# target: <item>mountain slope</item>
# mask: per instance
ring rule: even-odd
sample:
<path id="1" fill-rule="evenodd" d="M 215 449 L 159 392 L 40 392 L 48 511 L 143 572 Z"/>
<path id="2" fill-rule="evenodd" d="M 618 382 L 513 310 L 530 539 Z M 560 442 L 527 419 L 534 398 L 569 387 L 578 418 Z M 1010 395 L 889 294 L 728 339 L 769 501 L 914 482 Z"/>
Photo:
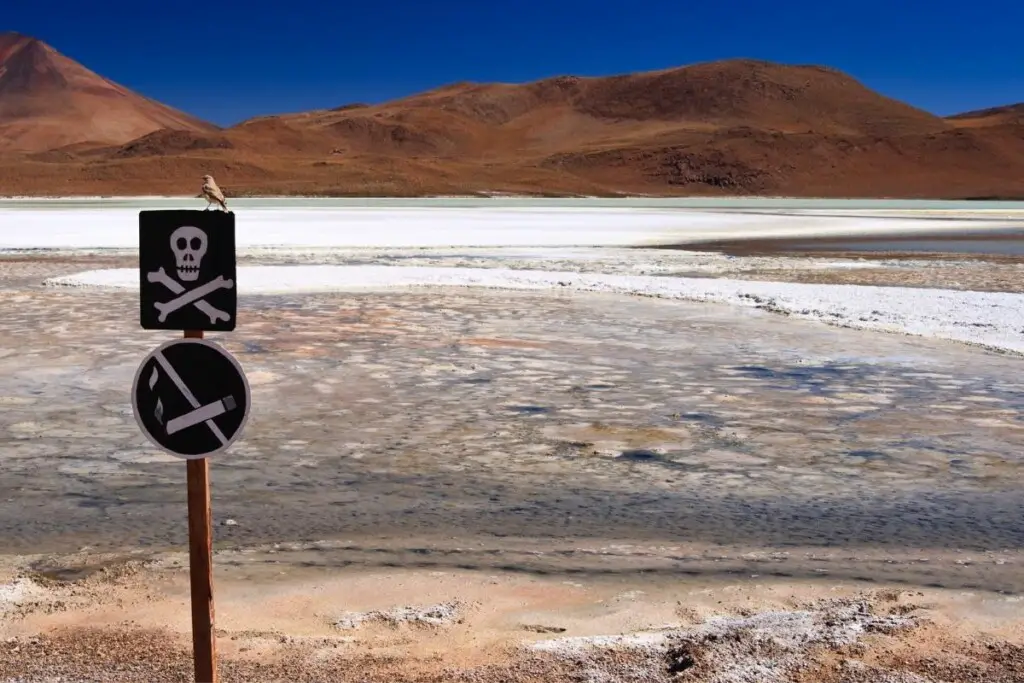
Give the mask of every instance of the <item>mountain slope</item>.
<path id="1" fill-rule="evenodd" d="M 216 127 L 167 106 L 148 99 L 102 77 L 63 55 L 41 41 L 15 33 L 0 34 L 0 151 L 39 151 L 85 142 L 121 144 L 162 128 L 212 133 Z"/>
<path id="2" fill-rule="evenodd" d="M 937 133 L 954 127 L 941 118 L 871 91 L 853 78 L 834 70 L 811 66 L 787 66 L 751 60 L 728 60 L 647 73 L 591 78 L 564 76 L 521 85 L 495 84 L 455 84 L 377 106 L 346 108 L 274 117 L 292 128 L 329 135 L 348 151 L 364 153 L 492 157 L 560 152 L 589 145 L 612 144 L 682 133 L 708 132 L 741 126 L 777 132 L 882 136 Z"/>
<path id="3" fill-rule="evenodd" d="M 524 84 L 456 83 L 379 105 L 346 105 L 325 110 L 255 118 L 221 131 L 175 117 L 129 140 L 93 142 L 76 141 L 18 158 L 0 155 L 0 194 L 85 193 L 192 194 L 199 176 L 211 172 L 228 194 L 403 195 L 504 192 L 529 194 L 768 195 L 839 197 L 927 197 L 1024 196 L 1024 134 L 1014 125 L 965 126 L 961 119 L 943 119 L 875 92 L 846 74 L 825 67 L 784 65 L 752 60 L 728 60 L 652 72 L 606 77 L 561 76 Z M 36 96 L 50 87 L 46 78 L 37 75 Z M 74 79 L 64 70 L 58 83 Z"/>

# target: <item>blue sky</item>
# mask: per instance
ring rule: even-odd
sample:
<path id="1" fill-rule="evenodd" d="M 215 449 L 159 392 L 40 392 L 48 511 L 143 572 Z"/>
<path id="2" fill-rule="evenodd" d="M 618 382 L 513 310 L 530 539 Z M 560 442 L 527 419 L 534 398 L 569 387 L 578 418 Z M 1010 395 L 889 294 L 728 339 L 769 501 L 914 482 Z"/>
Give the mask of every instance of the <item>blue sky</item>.
<path id="1" fill-rule="evenodd" d="M 825 64 L 844 70 L 874 89 L 941 115 L 1024 100 L 1024 2 L 1000 0 L 965 2 L 906 0 L 727 2 L 568 0 L 486 2 L 389 0 L 385 2 L 188 0 L 180 3 L 113 0 L 105 2 L 9 0 L 0 16 L 0 28 L 36 36 L 97 72 L 143 94 L 224 126 L 255 115 L 329 107 L 354 102 L 380 102 L 459 80 L 521 82 L 560 74 L 601 75 L 662 68 L 729 57 L 746 57 L 800 64 Z M 195 76 L 205 65 L 211 66 L 208 79 Z"/>

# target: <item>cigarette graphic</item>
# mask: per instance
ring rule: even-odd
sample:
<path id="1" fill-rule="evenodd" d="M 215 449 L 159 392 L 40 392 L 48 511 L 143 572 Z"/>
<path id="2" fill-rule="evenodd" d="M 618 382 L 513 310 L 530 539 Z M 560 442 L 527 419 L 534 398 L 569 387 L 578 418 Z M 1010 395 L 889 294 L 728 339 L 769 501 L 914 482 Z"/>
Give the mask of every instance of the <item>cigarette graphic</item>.
<path id="1" fill-rule="evenodd" d="M 232 396 L 227 396 L 214 402 L 198 408 L 167 422 L 166 429 L 167 434 L 170 435 L 194 425 L 218 416 L 237 407 L 235 400 Z"/>

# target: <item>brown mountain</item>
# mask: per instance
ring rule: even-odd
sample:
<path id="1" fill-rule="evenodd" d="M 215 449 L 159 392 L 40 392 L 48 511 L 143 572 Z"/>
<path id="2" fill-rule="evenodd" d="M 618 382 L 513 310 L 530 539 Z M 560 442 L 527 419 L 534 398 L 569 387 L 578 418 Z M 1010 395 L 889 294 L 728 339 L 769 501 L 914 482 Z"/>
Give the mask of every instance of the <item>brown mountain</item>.
<path id="1" fill-rule="evenodd" d="M 345 105 L 327 110 L 256 118 L 224 130 L 169 125 L 114 144 L 71 144 L 0 160 L 0 194 L 45 193 L 193 194 L 200 176 L 211 172 L 228 194 L 399 195 L 501 192 L 563 194 L 745 195 L 938 197 L 1024 196 L 1024 127 L 1012 125 L 966 126 L 958 119 L 943 119 L 872 91 L 847 74 L 819 66 L 791 66 L 751 60 L 729 60 L 645 73 L 595 78 L 565 76 L 524 84 L 454 84 L 380 105 Z"/>
<path id="2" fill-rule="evenodd" d="M 215 127 L 171 108 L 143 97 L 98 75 L 38 40 L 15 33 L 2 33 L 0 37 L 0 151 L 40 151 L 83 142 L 114 144 L 126 143 L 142 135 L 164 128 L 180 129 L 203 132 L 214 131 Z"/>
<path id="3" fill-rule="evenodd" d="M 696 133 L 742 127 L 791 133 L 891 136 L 912 133 L 935 133 L 952 128 L 943 119 L 880 95 L 842 73 L 814 66 L 786 66 L 750 60 L 729 60 L 655 72 L 600 78 L 558 77 L 523 85 L 491 85 L 457 84 L 375 107 L 347 108 L 277 118 L 292 125 L 339 134 L 356 146 L 402 148 L 411 151 L 428 146 L 432 153 L 473 151 L 480 147 L 508 148 L 520 153 L 524 146 L 543 152 L 629 137 L 676 132 Z"/>

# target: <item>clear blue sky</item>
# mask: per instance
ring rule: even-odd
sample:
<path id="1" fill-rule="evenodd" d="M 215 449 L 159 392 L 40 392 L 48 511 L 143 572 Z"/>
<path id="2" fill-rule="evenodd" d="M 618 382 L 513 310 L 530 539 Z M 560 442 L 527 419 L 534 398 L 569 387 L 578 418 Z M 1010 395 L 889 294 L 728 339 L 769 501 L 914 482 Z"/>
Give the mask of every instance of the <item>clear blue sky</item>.
<path id="1" fill-rule="evenodd" d="M 729 57 L 746 57 L 801 64 L 822 63 L 844 70 L 877 90 L 941 115 L 1024 100 L 1024 0 L 932 0 L 860 0 L 687 2 L 683 0 L 574 0 L 518 1 L 394 0 L 347 3 L 334 0 L 213 0 L 157 1 L 7 0 L 0 16 L 0 28 L 36 36 L 97 72 L 146 95 L 224 126 L 255 115 L 329 107 L 354 102 L 379 102 L 459 80 L 521 82 L 560 74 L 601 75 L 662 68 Z M 207 63 L 213 74 L 205 81 L 194 76 Z"/>

